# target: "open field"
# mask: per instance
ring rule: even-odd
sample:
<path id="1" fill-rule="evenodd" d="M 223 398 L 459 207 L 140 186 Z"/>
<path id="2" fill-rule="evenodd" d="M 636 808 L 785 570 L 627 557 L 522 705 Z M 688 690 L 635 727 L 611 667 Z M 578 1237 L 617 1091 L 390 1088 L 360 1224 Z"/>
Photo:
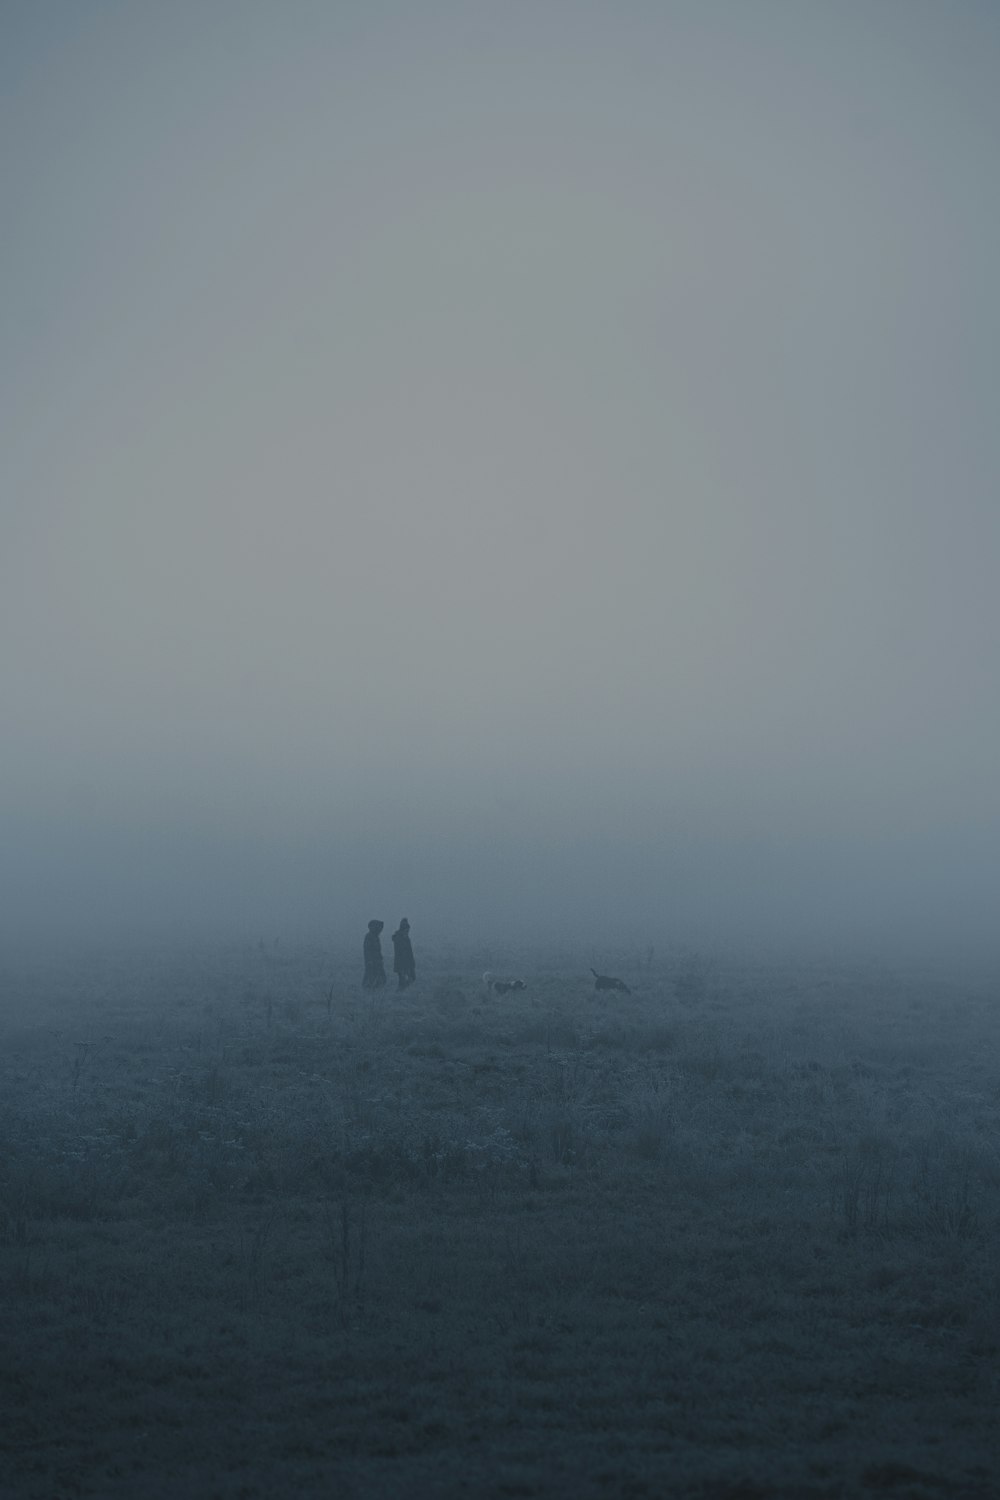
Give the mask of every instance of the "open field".
<path id="1" fill-rule="evenodd" d="M 951 1497 L 996 1495 L 1000 1439 L 1000 1019 L 995 985 L 897 969 L 764 965 L 678 954 L 601 955 L 634 994 L 595 994 L 585 965 L 555 953 L 515 955 L 527 992 L 490 999 L 478 978 L 489 954 L 420 951 L 417 988 L 364 997 L 357 985 L 360 954 L 282 945 L 14 956 L 4 964 L 0 1061 L 0 1494 L 10 1497 L 453 1496 Z"/>

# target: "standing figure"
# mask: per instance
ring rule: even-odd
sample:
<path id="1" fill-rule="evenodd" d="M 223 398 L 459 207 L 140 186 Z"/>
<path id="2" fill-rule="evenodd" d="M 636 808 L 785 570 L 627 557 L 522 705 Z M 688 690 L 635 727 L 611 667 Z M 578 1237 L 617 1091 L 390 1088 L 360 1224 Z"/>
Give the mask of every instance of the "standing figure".
<path id="1" fill-rule="evenodd" d="M 392 936 L 394 952 L 394 971 L 398 977 L 398 989 L 401 991 L 416 980 L 415 960 L 409 934 L 409 921 L 404 917 L 400 923 L 399 928 Z"/>
<path id="2" fill-rule="evenodd" d="M 364 974 L 362 984 L 364 989 L 379 989 L 384 987 L 387 983 L 380 940 L 380 935 L 385 924 L 380 920 L 374 919 L 368 922 L 368 931 L 364 939 L 363 951 L 364 959 Z"/>

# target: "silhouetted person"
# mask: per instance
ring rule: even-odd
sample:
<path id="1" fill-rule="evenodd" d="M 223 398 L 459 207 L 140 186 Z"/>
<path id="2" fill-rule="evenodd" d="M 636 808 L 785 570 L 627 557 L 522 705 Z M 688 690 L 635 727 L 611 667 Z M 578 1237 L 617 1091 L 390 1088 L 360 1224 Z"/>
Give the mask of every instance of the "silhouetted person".
<path id="1" fill-rule="evenodd" d="M 387 982 L 380 940 L 380 935 L 385 924 L 380 920 L 374 919 L 368 922 L 368 931 L 364 939 L 363 951 L 364 957 L 364 974 L 362 984 L 364 989 L 378 989 L 384 987 Z"/>
<path id="2" fill-rule="evenodd" d="M 392 936 L 394 955 L 393 969 L 398 977 L 398 987 L 401 992 L 416 979 L 415 960 L 409 934 L 410 925 L 407 919 L 403 918 L 398 929 Z"/>

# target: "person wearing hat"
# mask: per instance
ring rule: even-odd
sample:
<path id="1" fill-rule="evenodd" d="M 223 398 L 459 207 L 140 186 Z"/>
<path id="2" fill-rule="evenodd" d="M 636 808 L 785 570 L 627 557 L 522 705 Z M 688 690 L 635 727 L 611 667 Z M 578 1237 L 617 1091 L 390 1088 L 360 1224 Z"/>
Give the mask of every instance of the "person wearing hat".
<path id="1" fill-rule="evenodd" d="M 364 963 L 364 973 L 362 984 L 364 989 L 379 989 L 385 986 L 387 982 L 380 940 L 380 935 L 385 924 L 380 920 L 374 919 L 368 922 L 368 931 L 364 939 L 363 949 Z"/>
<path id="2" fill-rule="evenodd" d="M 415 960 L 409 934 L 410 923 L 404 918 L 400 922 L 399 929 L 391 935 L 394 951 L 394 971 L 398 977 L 398 989 L 401 991 L 416 980 Z"/>

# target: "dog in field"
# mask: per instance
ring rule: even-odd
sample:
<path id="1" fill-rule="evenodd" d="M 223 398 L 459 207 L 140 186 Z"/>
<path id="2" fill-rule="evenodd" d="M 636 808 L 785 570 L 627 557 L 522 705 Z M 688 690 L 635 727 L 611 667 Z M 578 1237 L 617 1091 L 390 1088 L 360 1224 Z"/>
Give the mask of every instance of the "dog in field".
<path id="1" fill-rule="evenodd" d="M 591 972 L 595 978 L 595 991 L 618 991 L 630 995 L 632 990 L 619 978 L 600 974 L 591 967 Z"/>
<path id="2" fill-rule="evenodd" d="M 518 978 L 509 980 L 501 979 L 495 979 L 490 971 L 486 971 L 483 975 L 483 982 L 486 989 L 489 993 L 502 996 L 514 992 L 524 991 L 527 987 L 523 979 Z"/>

